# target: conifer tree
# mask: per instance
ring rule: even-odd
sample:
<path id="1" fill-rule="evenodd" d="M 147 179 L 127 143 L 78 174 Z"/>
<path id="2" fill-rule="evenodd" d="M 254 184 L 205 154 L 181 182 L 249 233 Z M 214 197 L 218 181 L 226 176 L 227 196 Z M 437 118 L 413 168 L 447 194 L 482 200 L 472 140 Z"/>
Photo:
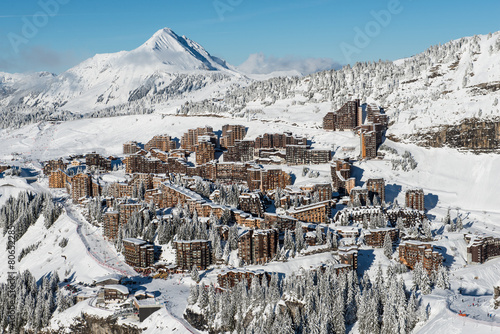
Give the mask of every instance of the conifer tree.
<path id="1" fill-rule="evenodd" d="M 391 237 L 389 231 L 387 231 L 384 238 L 383 248 L 384 250 L 384 255 L 389 258 L 391 258 L 393 253 L 393 245 Z"/>
<path id="2" fill-rule="evenodd" d="M 318 245 L 322 245 L 324 243 L 323 236 L 323 230 L 319 224 L 317 224 L 316 229 L 316 242 Z"/>
<path id="3" fill-rule="evenodd" d="M 304 233 L 303 234 L 302 223 L 299 221 L 297 221 L 295 229 L 295 243 L 296 247 L 295 248 L 297 252 L 299 252 L 303 249 L 305 248 Z"/>
<path id="4" fill-rule="evenodd" d="M 193 265 L 191 272 L 191 277 L 197 284 L 200 280 L 200 278 L 197 266 L 195 265 Z"/>

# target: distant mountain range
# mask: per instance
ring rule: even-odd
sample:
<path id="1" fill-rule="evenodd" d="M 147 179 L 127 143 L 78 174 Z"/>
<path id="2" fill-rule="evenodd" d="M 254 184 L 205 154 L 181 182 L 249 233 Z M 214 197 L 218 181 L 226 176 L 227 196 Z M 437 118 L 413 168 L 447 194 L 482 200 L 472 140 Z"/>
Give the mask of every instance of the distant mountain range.
<path id="1" fill-rule="evenodd" d="M 10 74 L 0 73 L 0 94 L 1 102 L 3 106 L 22 104 L 29 106 L 52 106 L 74 111 L 86 112 L 139 99 L 148 94 L 161 92 L 180 75 L 192 75 L 201 74 L 209 76 L 214 72 L 226 76 L 240 76 L 235 70 L 227 65 L 225 61 L 210 55 L 202 46 L 186 37 L 177 35 L 170 29 L 166 28 L 156 32 L 146 43 L 131 51 L 124 51 L 108 54 L 99 54 L 58 75 L 48 73 L 24 74 Z"/>
<path id="2" fill-rule="evenodd" d="M 365 102 L 377 104 L 385 108 L 392 121 L 388 135 L 397 140 L 411 140 L 417 142 L 428 142 L 436 139 L 435 134 L 442 126 L 460 124 L 464 119 L 477 118 L 496 122 L 500 115 L 498 103 L 500 90 L 500 32 L 463 38 L 434 46 L 412 57 L 395 61 L 358 63 L 335 70 L 324 71 L 304 76 L 284 76 L 258 80 L 258 76 L 247 76 L 221 59 L 210 55 L 202 46 L 184 36 L 180 37 L 169 28 L 157 31 L 146 43 L 133 50 L 109 54 L 99 54 L 58 75 L 48 73 L 16 74 L 0 73 L 0 123 L 14 112 L 24 117 L 23 122 L 33 122 L 53 114 L 63 115 L 58 118 L 63 119 L 69 115 L 94 113 L 98 117 L 115 115 L 117 110 L 126 113 L 156 112 L 189 115 L 210 115 L 240 117 L 255 117 L 295 124 L 315 122 L 319 126 L 324 114 L 339 107 L 348 100 L 358 98 Z M 440 142 L 446 142 L 441 133 Z M 25 117 L 35 113 L 37 117 Z M 40 110 L 46 113 L 40 117 Z"/>

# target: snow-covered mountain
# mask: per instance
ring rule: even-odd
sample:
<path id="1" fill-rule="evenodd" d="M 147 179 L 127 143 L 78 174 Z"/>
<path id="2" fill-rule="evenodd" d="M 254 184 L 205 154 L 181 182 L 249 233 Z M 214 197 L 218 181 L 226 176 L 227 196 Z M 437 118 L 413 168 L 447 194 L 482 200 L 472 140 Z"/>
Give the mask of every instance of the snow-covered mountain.
<path id="1" fill-rule="evenodd" d="M 324 71 L 301 77 L 284 77 L 255 82 L 245 87 L 237 88 L 227 93 L 219 110 L 234 116 L 253 114 L 269 120 L 279 119 L 290 124 L 314 120 L 319 127 L 326 112 L 337 109 L 348 100 L 358 98 L 362 101 L 383 106 L 391 119 L 390 135 L 400 139 L 423 140 L 414 136 L 430 131 L 442 131 L 441 126 L 457 125 L 471 118 L 477 118 L 490 120 L 500 116 L 498 101 L 500 93 L 500 31 L 493 34 L 461 38 L 442 45 L 436 45 L 415 56 L 395 61 L 357 63 L 352 66 L 345 66 L 339 70 Z M 188 114 L 206 113 L 207 105 L 206 100 L 194 105 L 188 105 Z"/>
<path id="2" fill-rule="evenodd" d="M 31 106 L 60 107 L 72 111 L 88 111 L 121 104 L 140 99 L 147 95 L 159 94 L 177 79 L 197 75 L 218 80 L 229 80 L 234 77 L 241 77 L 236 71 L 228 66 L 225 61 L 211 55 L 199 44 L 183 36 L 178 36 L 171 29 L 165 28 L 155 33 L 149 40 L 134 50 L 107 54 L 99 54 L 56 76 L 45 73 L 27 75 L 19 74 L 0 74 L 0 96 L 4 106 L 22 105 Z M 175 87 L 179 90 L 189 89 L 190 81 L 184 83 L 189 87 Z"/>
<path id="3" fill-rule="evenodd" d="M 92 117 L 103 117 L 121 114 L 159 112 L 163 114 L 210 115 L 264 119 L 308 126 L 321 126 L 322 117 L 331 110 L 335 110 L 347 101 L 355 98 L 384 107 L 392 122 L 387 135 L 394 139 L 420 143 L 426 146 L 477 147 L 488 150 L 499 146 L 500 135 L 498 99 L 500 95 L 500 32 L 463 38 L 440 45 L 433 46 L 421 53 L 401 60 L 358 63 L 335 70 L 324 71 L 305 76 L 291 76 L 287 73 L 280 77 L 246 76 L 220 59 L 212 56 L 200 45 L 167 29 L 162 29 L 136 50 L 107 54 L 99 54 L 57 76 L 49 73 L 23 74 L 0 74 L 0 117 L 2 127 L 17 126 L 53 117 L 62 120 L 78 118 L 73 114 L 93 112 Z M 464 124 L 469 129 L 463 136 L 455 130 Z M 470 138 L 479 137 L 478 145 L 470 143 Z M 480 134 L 475 130 L 480 119 Z"/>

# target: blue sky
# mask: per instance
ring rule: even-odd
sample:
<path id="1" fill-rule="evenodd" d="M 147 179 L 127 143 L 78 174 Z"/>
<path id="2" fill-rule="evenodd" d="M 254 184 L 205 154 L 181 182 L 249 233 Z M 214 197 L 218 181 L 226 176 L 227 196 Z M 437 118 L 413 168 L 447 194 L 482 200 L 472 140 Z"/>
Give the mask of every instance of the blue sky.
<path id="1" fill-rule="evenodd" d="M 114 52 L 133 49 L 145 42 L 158 29 L 169 26 L 179 35 L 185 35 L 204 46 L 212 54 L 220 57 L 235 65 L 241 65 L 251 54 L 260 54 L 261 61 L 271 61 L 278 65 L 284 58 L 288 67 L 313 58 L 327 59 L 332 63 L 342 64 L 380 59 L 394 60 L 421 52 L 431 45 L 474 34 L 484 34 L 500 30 L 500 2 L 496 0 L 484 0 L 479 3 L 471 1 L 389 0 L 361 0 L 353 1 L 319 0 L 300 1 L 294 0 L 201 0 L 197 1 L 149 0 L 144 1 L 116 0 L 5 0 L 0 3 L 0 71 L 17 72 L 47 70 L 58 73 L 97 53 Z M 377 21 L 375 13 L 389 13 Z M 358 36 L 360 31 L 369 37 L 363 39 Z"/>

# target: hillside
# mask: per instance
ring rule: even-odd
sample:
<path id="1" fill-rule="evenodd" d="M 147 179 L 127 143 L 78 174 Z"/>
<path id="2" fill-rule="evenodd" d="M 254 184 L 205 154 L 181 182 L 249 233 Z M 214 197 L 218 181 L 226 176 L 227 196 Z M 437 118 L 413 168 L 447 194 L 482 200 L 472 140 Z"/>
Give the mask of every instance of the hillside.
<path id="1" fill-rule="evenodd" d="M 170 29 L 166 28 L 158 31 L 144 44 L 133 50 L 107 54 L 99 54 L 58 75 L 44 73 L 25 75 L 0 74 L 0 81 L 2 90 L 1 103 L 4 107 L 14 107 L 53 108 L 85 113 L 90 111 L 118 105 L 141 99 L 148 95 L 165 94 L 174 97 L 187 91 L 198 90 L 219 81 L 230 81 L 241 76 L 222 60 L 209 54 L 202 46 L 186 37 L 177 35 Z"/>
<path id="2" fill-rule="evenodd" d="M 325 71 L 302 77 L 285 77 L 255 82 L 246 87 L 236 89 L 227 93 L 223 101 L 215 105 L 207 101 L 181 108 L 181 113 L 192 114 L 215 113 L 238 116 L 256 115 L 257 118 L 272 119 L 280 118 L 291 123 L 314 120 L 319 127 L 322 115 L 331 110 L 335 110 L 350 99 L 359 98 L 363 101 L 384 106 L 392 121 L 387 135 L 397 140 L 408 140 L 427 146 L 433 141 L 425 138 L 432 137 L 443 137 L 443 126 L 471 123 L 470 118 L 493 123 L 479 127 L 486 129 L 486 134 L 478 133 L 483 139 L 492 134 L 494 138 L 499 136 L 497 123 L 499 114 L 498 99 L 500 95 L 500 66 L 496 60 L 500 54 L 500 32 L 488 35 L 468 37 L 432 47 L 422 53 L 409 58 L 390 62 L 357 63 L 352 67 L 346 66 L 339 70 Z M 453 140 L 453 127 L 444 131 L 448 133 L 447 139 L 437 141 L 438 146 L 467 147 L 467 139 L 478 135 L 474 130 L 462 140 Z M 469 148 L 493 149 L 498 147 L 498 141 L 472 144 Z"/>
<path id="3" fill-rule="evenodd" d="M 275 273 L 285 281 L 299 277 L 297 287 L 315 277 L 305 271 L 338 262 L 339 248 L 325 248 L 327 252 L 315 254 L 295 253 L 263 263 L 239 263 L 238 250 L 229 248 L 229 231 L 222 259 L 197 273 L 200 282 L 187 271 L 157 276 L 125 264 L 125 252 L 104 237 L 104 222 L 87 222 L 87 216 L 100 209 L 109 212 L 130 201 L 141 201 L 137 194 L 102 197 L 90 194 L 101 200 L 80 205 L 65 188 L 49 188 L 49 178 L 41 172 L 42 161 L 96 152 L 103 156 L 123 158 L 123 143 L 133 140 L 145 144 L 155 135 L 168 134 L 176 142 L 190 129 L 209 125 L 219 137 L 225 124 L 243 124 L 247 131 L 244 139 L 254 139 L 262 134 L 287 132 L 306 137 L 312 148 L 332 150 L 333 159 L 351 158 L 349 177 L 355 178 L 355 186 L 364 187 L 369 179 L 383 178 L 385 201 L 382 206 L 394 208 L 405 203 L 406 190 L 422 188 L 431 243 L 443 257 L 451 286 L 426 292 L 419 288 L 417 294 L 422 311 L 413 333 L 489 332 L 500 325 L 489 313 L 500 317 L 500 310 L 492 309 L 493 286 L 497 284 L 500 259 L 490 259 L 481 265 L 468 263 L 465 233 L 482 234 L 498 238 L 500 178 L 495 175 L 500 168 L 500 115 L 498 101 L 500 94 L 500 33 L 464 38 L 431 48 L 410 58 L 394 61 L 363 63 L 304 76 L 285 76 L 256 80 L 260 76 L 246 77 L 220 59 L 212 56 L 199 44 L 168 29 L 162 29 L 136 50 L 94 56 L 60 75 L 46 73 L 24 74 L 0 74 L 0 140 L 0 160 L 2 164 L 25 168 L 19 177 L 0 174 L 0 207 L 24 191 L 49 195 L 61 210 L 58 217 L 49 227 L 43 214 L 33 221 L 16 243 L 15 271 L 29 270 L 39 283 L 56 271 L 61 279 L 59 288 L 74 297 L 67 284 L 78 290 L 79 296 L 92 293 L 92 297 L 65 309 L 50 307 L 54 315 L 44 329 L 62 332 L 75 332 L 74 325 L 94 326 L 92 331 L 110 332 L 113 326 L 134 326 L 134 332 L 158 333 L 175 332 L 197 333 L 196 322 L 185 315 L 187 309 L 196 311 L 203 298 L 191 300 L 190 290 L 217 301 L 213 287 L 218 283 L 218 275 L 234 265 L 240 269 Z M 347 100 L 358 99 L 384 108 L 391 121 L 378 158 L 366 160 L 359 159 L 360 137 L 353 131 L 327 131 L 322 128 L 322 119 L 327 112 L 338 109 Z M 403 289 L 399 296 L 406 300 L 415 281 L 414 272 L 401 269 L 399 251 L 388 239 L 390 254 L 365 242 L 366 230 L 362 223 L 351 221 L 349 227 L 361 230 L 359 238 L 338 237 L 339 244 L 358 243 L 357 272 L 364 291 L 370 284 L 364 278 L 368 273 L 376 286 L 380 269 L 387 273 L 387 287 L 379 293 L 392 296 L 390 270 Z M 139 215 L 128 218 L 125 229 L 130 237 L 144 238 L 150 230 L 157 249 L 156 264 L 167 267 L 179 260 L 171 241 L 162 241 L 165 215 L 170 226 L 190 220 L 189 205 L 184 205 L 183 220 L 177 216 L 182 206 L 157 207 L 143 198 L 143 204 L 155 209 L 145 228 L 128 229 L 143 219 Z M 331 163 L 312 165 L 265 165 L 261 168 L 279 168 L 288 173 L 295 187 L 332 182 Z M 98 302 L 98 288 L 86 286 L 98 277 L 109 273 L 124 274 L 131 293 L 127 304 Z M 151 292 L 161 309 L 143 322 L 130 309 L 130 302 L 138 291 Z M 122 164 L 117 170 L 88 170 L 97 182 L 96 189 L 129 179 Z M 347 196 L 336 198 L 329 217 L 358 204 Z M 337 231 L 343 223 L 329 218 L 320 225 L 318 220 L 308 220 L 307 224 Z M 0 283 L 6 283 L 8 275 L 8 253 L 3 251 L 0 255 Z M 266 304 L 255 316 L 235 317 L 255 327 L 265 316 Z M 266 211 L 277 212 L 273 197 L 278 188 L 266 194 Z M 325 296 L 336 295 L 336 305 L 345 305 L 342 291 L 327 288 Z M 415 166 L 406 170 L 397 164 L 405 154 L 411 155 Z M 278 310 L 301 300 L 290 294 L 280 299 Z M 240 294 L 233 294 L 224 310 L 236 310 Z M 347 332 L 358 333 L 362 322 L 351 320 Z M 234 240 L 247 233 L 249 226 L 237 226 Z M 258 279 L 254 279 L 249 295 L 258 296 Z M 220 180 L 214 180 L 211 191 L 221 193 Z M 293 244 L 290 230 L 283 229 L 283 253 L 287 235 Z M 196 221 L 205 223 L 210 217 L 196 214 Z M 9 235 L 0 236 L 0 243 L 9 244 Z M 248 187 L 230 179 L 231 187 Z M 223 321 L 224 311 L 210 325 Z M 462 319 L 457 314 L 463 310 L 470 316 Z M 244 297 L 248 301 L 244 284 L 239 284 Z M 323 314 L 333 314 L 333 303 Z M 322 245 L 314 244 L 307 249 L 318 250 Z M 10 204 L 8 217 L 17 210 Z M 451 214 L 451 224 L 447 225 L 444 218 Z M 397 311 L 406 316 L 410 307 Z M 451 228 L 460 219 L 462 228 Z M 251 314 L 261 306 L 250 305 Z M 330 199 L 339 194 L 330 190 Z M 430 304 L 429 314 L 422 315 Z"/>
<path id="4" fill-rule="evenodd" d="M 465 148 L 488 152 L 497 148 L 500 136 L 499 128 L 500 66 L 496 60 L 500 54 L 500 32 L 463 38 L 434 46 L 415 56 L 401 60 L 359 63 L 336 70 L 324 71 L 301 77 L 276 77 L 261 81 L 248 78 L 220 59 L 213 57 L 200 45 L 165 28 L 155 33 L 146 43 L 134 50 L 95 56 L 57 76 L 48 73 L 26 74 L 2 74 L 0 80 L 2 112 L 0 118 L 4 128 L 46 119 L 68 120 L 82 117 L 104 117 L 125 114 L 152 113 L 190 115 L 211 115 L 281 121 L 290 124 L 302 124 L 314 127 L 320 126 L 322 118 L 328 111 L 335 110 L 348 100 L 356 98 L 383 106 L 392 120 L 387 136 L 393 139 L 417 143 L 424 146 Z M 458 127 L 467 130 L 457 134 Z"/>

